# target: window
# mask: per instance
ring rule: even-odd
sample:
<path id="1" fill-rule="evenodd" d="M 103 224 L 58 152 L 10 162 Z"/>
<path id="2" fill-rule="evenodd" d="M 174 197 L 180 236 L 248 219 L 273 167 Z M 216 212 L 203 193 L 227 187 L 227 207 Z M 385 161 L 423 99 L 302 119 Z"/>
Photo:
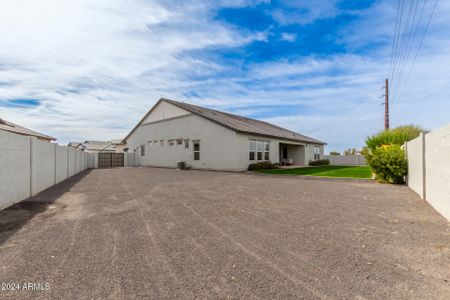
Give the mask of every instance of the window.
<path id="1" fill-rule="evenodd" d="M 270 143 L 268 142 L 264 142 L 264 160 L 269 161 L 269 157 Z"/>
<path id="2" fill-rule="evenodd" d="M 177 144 L 178 145 L 182 145 L 182 139 L 178 139 L 176 140 Z"/>
<path id="3" fill-rule="evenodd" d="M 151 147 L 152 145 L 152 141 L 148 141 L 148 146 Z"/>
<path id="4" fill-rule="evenodd" d="M 194 150 L 194 160 L 200 160 L 200 142 L 193 142 L 194 147 L 193 152 Z"/>
<path id="5" fill-rule="evenodd" d="M 173 146 L 174 144 L 174 140 L 168 140 L 169 146 Z"/>
<path id="6" fill-rule="evenodd" d="M 249 160 L 252 161 L 256 160 L 259 161 L 264 161 L 262 160 L 269 161 L 270 159 L 270 142 L 266 141 L 261 141 L 249 140 Z"/>
<path id="7" fill-rule="evenodd" d="M 257 160 L 259 161 L 263 159 L 263 142 L 259 141 L 256 142 L 257 150 Z"/>
<path id="8" fill-rule="evenodd" d="M 145 156 L 145 145 L 141 145 L 140 148 L 141 152 L 141 156 Z"/>
<path id="9" fill-rule="evenodd" d="M 160 140 L 160 146 L 164 146 L 164 140 Z"/>
<path id="10" fill-rule="evenodd" d="M 255 146 L 256 148 L 255 143 L 257 142 L 253 141 L 249 141 L 249 160 L 253 161 L 254 159 L 255 161 Z"/>
<path id="11" fill-rule="evenodd" d="M 189 139 L 185 139 L 184 141 L 185 145 L 185 148 L 188 149 L 189 147 Z"/>
<path id="12" fill-rule="evenodd" d="M 318 146 L 314 146 L 314 158 L 315 160 L 319 160 L 320 158 L 320 147 Z"/>
<path id="13" fill-rule="evenodd" d="M 155 140 L 152 142 L 156 145 L 158 141 L 156 140 Z"/>

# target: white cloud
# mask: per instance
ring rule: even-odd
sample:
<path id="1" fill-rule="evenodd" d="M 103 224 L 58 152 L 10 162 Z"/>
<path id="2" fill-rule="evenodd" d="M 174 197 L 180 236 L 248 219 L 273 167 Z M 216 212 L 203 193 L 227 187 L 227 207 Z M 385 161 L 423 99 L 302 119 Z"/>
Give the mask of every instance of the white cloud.
<path id="1" fill-rule="evenodd" d="M 240 8 L 241 7 L 255 6 L 259 4 L 266 3 L 270 3 L 270 0 L 221 0 L 219 1 L 218 1 L 221 6 L 226 7 Z"/>
<path id="2" fill-rule="evenodd" d="M 272 15 L 279 23 L 284 25 L 293 24 L 308 24 L 318 19 L 330 18 L 338 15 L 341 11 L 337 6 L 338 1 L 336 0 L 307 1 L 290 0 L 284 0 L 280 2 L 288 9 L 276 9 L 272 11 Z"/>
<path id="3" fill-rule="evenodd" d="M 166 7 L 164 2 L 148 1 L 18 1 L 1 3 L 0 15 L 0 84 L 0 99 L 23 98 L 36 98 L 42 100 L 43 105 L 34 109 L 14 109 L 0 108 L 3 118 L 27 125 L 60 137 L 60 140 L 94 138 L 100 139 L 124 136 L 125 132 L 153 102 L 163 95 L 177 98 L 182 92 L 181 86 L 191 74 L 204 75 L 219 70 L 223 67 L 210 61 L 198 60 L 181 56 L 183 52 L 220 46 L 228 47 L 241 45 L 265 37 L 245 35 L 220 23 L 210 21 L 209 6 L 200 3 L 187 7 L 182 5 Z"/>
<path id="4" fill-rule="evenodd" d="M 243 46 L 255 40 L 267 41 L 267 33 L 248 33 L 214 19 L 215 2 L 117 1 L 49 1 L 16 1 L 0 4 L 0 99 L 33 98 L 42 100 L 42 105 L 29 109 L 0 107 L 0 117 L 58 137 L 60 141 L 117 138 L 125 136 L 128 132 L 159 97 L 164 96 L 242 113 L 267 115 L 269 107 L 301 107 L 302 111 L 283 112 L 266 120 L 329 142 L 329 151 L 362 145 L 366 136 L 382 128 L 381 87 L 388 70 L 390 47 L 375 47 L 373 51 L 356 51 L 360 54 L 342 54 L 323 57 L 310 56 L 294 60 L 282 59 L 268 63 L 255 63 L 242 68 L 239 62 L 234 65 L 206 56 L 190 56 L 185 53 L 200 50 Z M 450 47 L 447 16 L 450 11 L 449 3 L 442 1 L 437 11 L 415 67 L 406 87 L 397 99 L 393 99 L 392 125 L 417 123 L 431 129 L 449 122 Z M 388 1 L 383 1 L 368 10 L 358 12 L 363 18 L 345 29 L 341 41 L 348 49 L 360 49 L 372 42 L 386 41 L 391 38 L 393 14 Z M 336 14 L 335 6 L 331 3 L 310 4 L 314 12 L 305 17 L 302 22 Z M 240 1 L 224 5 L 250 5 Z M 314 5 L 322 5 L 323 11 Z"/>
<path id="5" fill-rule="evenodd" d="M 289 42 L 293 42 L 296 41 L 297 38 L 297 34 L 290 33 L 284 32 L 281 35 L 281 39 Z"/>

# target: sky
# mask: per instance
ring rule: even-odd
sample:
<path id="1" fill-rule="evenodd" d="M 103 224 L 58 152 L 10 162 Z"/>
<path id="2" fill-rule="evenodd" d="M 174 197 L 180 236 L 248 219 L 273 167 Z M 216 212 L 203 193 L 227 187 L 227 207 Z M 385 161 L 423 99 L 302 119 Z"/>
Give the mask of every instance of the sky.
<path id="1" fill-rule="evenodd" d="M 74 0 L 3 1 L 0 5 L 0 117 L 10 121 L 58 138 L 60 144 L 72 141 L 120 139 L 126 135 L 159 98 L 164 97 L 263 120 L 327 142 L 326 152 L 362 147 L 366 137 L 383 129 L 384 123 L 383 91 L 384 79 L 389 76 L 393 60 L 403 61 L 392 53 L 396 30 L 398 3 L 405 2 L 405 21 L 407 9 L 418 7 L 417 18 L 421 10 L 422 21 L 410 34 L 415 38 L 403 49 L 411 49 L 405 63 L 404 73 L 395 77 L 391 89 L 391 127 L 406 124 L 417 124 L 429 130 L 450 123 L 450 0 L 439 1 L 427 29 L 427 21 L 436 0 L 387 1 L 355 0 L 293 1 L 224 0 L 214 1 Z M 399 35 L 398 41 L 408 41 L 408 34 Z M 424 32 L 424 38 L 417 56 L 417 49 Z"/>

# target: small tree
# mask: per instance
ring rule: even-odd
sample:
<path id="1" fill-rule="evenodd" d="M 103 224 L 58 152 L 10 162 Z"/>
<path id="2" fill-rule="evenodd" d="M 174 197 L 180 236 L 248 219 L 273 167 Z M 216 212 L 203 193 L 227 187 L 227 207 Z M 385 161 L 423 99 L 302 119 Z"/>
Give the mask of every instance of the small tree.
<path id="1" fill-rule="evenodd" d="M 410 125 L 406 125 L 395 128 L 391 130 L 382 131 L 375 135 L 371 136 L 366 139 L 366 146 L 362 152 L 374 173 L 377 180 L 382 182 L 395 183 L 404 183 L 404 177 L 407 173 L 407 159 L 404 152 L 401 147 L 406 142 L 418 137 L 423 130 L 421 127 Z"/>
<path id="2" fill-rule="evenodd" d="M 344 151 L 344 155 L 355 155 L 357 151 L 355 148 L 349 148 Z"/>
<path id="3" fill-rule="evenodd" d="M 332 151 L 331 150 L 330 155 L 339 156 L 340 154 L 340 153 L 336 151 Z"/>
<path id="4" fill-rule="evenodd" d="M 384 145 L 391 145 L 393 144 L 402 146 L 406 142 L 418 137 L 420 133 L 424 131 L 421 127 L 413 125 L 406 125 L 404 126 L 400 126 L 395 128 L 391 130 L 382 131 L 377 134 L 367 138 L 366 141 L 366 145 L 372 152 L 378 147 Z"/>

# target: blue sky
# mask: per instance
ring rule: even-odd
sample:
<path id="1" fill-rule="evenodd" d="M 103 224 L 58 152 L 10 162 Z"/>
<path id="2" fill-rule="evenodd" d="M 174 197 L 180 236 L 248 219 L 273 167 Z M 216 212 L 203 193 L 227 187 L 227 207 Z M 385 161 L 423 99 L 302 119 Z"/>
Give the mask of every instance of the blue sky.
<path id="1" fill-rule="evenodd" d="M 354 0 L 302 1 L 285 0 L 275 1 L 240 0 L 202 1 L 101 1 L 80 0 L 76 1 L 53 0 L 33 1 L 18 0 L 0 3 L 0 117 L 57 137 L 60 143 L 90 139 L 115 139 L 124 137 L 153 104 L 161 97 L 171 98 L 268 121 L 327 142 L 327 151 L 342 150 L 349 147 L 361 147 L 366 136 L 383 129 L 382 85 L 389 71 L 397 1 Z M 412 123 L 432 129 L 450 122 L 450 40 L 450 0 L 441 0 L 430 23 L 430 27 L 408 80 L 403 77 L 403 85 L 393 86 L 394 93 L 391 120 L 393 126 Z M 425 3 L 423 24 L 435 1 L 412 0 L 413 5 Z M 417 27 L 420 33 L 425 25 Z"/>

